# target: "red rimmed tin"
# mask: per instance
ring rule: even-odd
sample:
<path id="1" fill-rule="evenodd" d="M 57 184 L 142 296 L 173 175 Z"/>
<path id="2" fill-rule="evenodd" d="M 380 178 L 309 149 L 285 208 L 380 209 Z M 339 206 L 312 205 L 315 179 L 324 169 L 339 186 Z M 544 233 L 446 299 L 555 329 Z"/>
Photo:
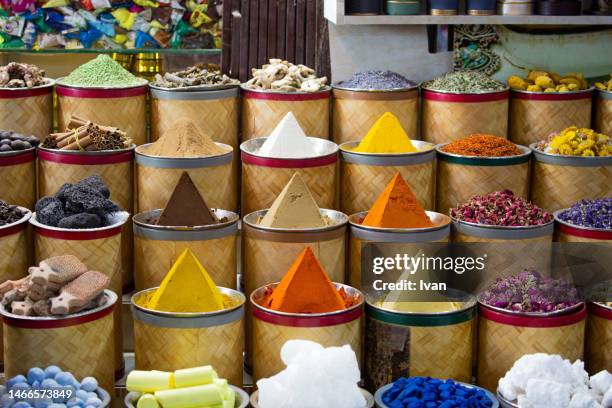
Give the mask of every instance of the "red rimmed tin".
<path id="1" fill-rule="evenodd" d="M 137 146 L 146 143 L 147 137 L 146 97 L 148 90 L 147 84 L 132 87 L 118 88 L 90 88 L 61 85 L 60 78 L 56 86 L 58 113 L 58 129 L 65 129 L 74 115 L 103 125 L 114 126 L 124 131 Z"/>
<path id="2" fill-rule="evenodd" d="M 125 256 L 123 247 L 122 230 L 124 225 L 129 219 L 129 214 L 124 212 L 114 214 L 111 225 L 102 228 L 86 229 L 67 229 L 48 226 L 38 222 L 34 213 L 29 222 L 34 226 L 35 259 L 37 263 L 47 258 L 62 255 L 73 255 L 82 260 L 90 270 L 96 270 L 109 276 L 111 282 L 109 288 L 116 293 L 122 293 L 122 280 Z M 124 368 L 122 344 L 123 344 L 122 333 L 121 307 L 116 307 L 114 321 L 115 368 L 117 375 L 121 377 Z"/>
<path id="3" fill-rule="evenodd" d="M 245 141 L 254 138 L 269 136 L 277 125 L 288 112 L 292 112 L 307 136 L 329 139 L 331 89 L 327 87 L 317 92 L 285 92 L 248 89 L 242 85 L 242 140 Z"/>
<path id="4" fill-rule="evenodd" d="M 312 314 L 285 313 L 268 309 L 260 305 L 267 289 L 276 287 L 279 283 L 273 283 L 255 290 L 250 297 L 250 301 L 253 318 L 253 329 L 252 333 L 253 349 L 253 381 L 269 377 L 276 374 L 286 368 L 280 357 L 281 348 L 287 340 L 298 339 L 316 341 L 325 347 L 340 346 L 349 344 L 360 360 L 362 353 L 362 322 L 364 297 L 361 292 L 349 286 L 337 283 L 333 283 L 337 289 L 343 288 L 349 298 L 354 301 L 354 305 L 346 309 L 327 313 Z"/>
<path id="5" fill-rule="evenodd" d="M 13 315 L 0 306 L 2 317 L 4 334 L 5 374 L 10 377 L 27 372 L 30 367 L 56 365 L 80 378 L 94 376 L 105 390 L 113 389 L 115 376 L 113 360 L 107 357 L 113 353 L 114 346 L 113 333 L 113 311 L 118 298 L 114 292 L 106 290 L 107 301 L 103 306 L 64 317 L 41 317 Z"/>
<path id="6" fill-rule="evenodd" d="M 477 380 L 478 385 L 492 391 L 496 390 L 499 380 L 513 365 L 515 361 L 525 354 L 540 353 L 557 354 L 571 361 L 583 358 L 585 339 L 585 326 L 587 314 L 587 310 L 584 304 L 574 311 L 567 314 L 546 316 L 529 316 L 512 313 L 506 313 L 493 310 L 481 304 L 479 310 Z"/>
<path id="7" fill-rule="evenodd" d="M 296 172 L 303 178 L 320 208 L 336 209 L 339 195 L 338 182 L 338 146 L 330 141 L 310 137 L 315 153 L 310 157 L 295 159 L 273 158 L 259 156 L 258 152 L 267 138 L 257 138 L 241 143 L 242 176 L 241 209 L 243 214 L 269 208 L 275 199 Z"/>
<path id="8" fill-rule="evenodd" d="M 570 209 L 557 210 L 554 214 L 555 220 L 555 240 L 559 242 L 580 242 L 603 243 L 612 241 L 612 230 L 586 227 L 569 223 L 560 219 L 560 214 Z"/>
<path id="9" fill-rule="evenodd" d="M 612 371 L 612 307 L 603 303 L 588 303 L 588 308 L 589 314 L 587 324 L 585 354 L 585 360 L 587 368 L 590 374 L 593 375 L 602 370 Z"/>
<path id="10" fill-rule="evenodd" d="M 453 93 L 426 89 L 422 87 L 422 121 L 421 130 L 423 139 L 434 144 L 446 143 L 474 133 L 485 133 L 507 138 L 509 90 L 474 93 Z"/>
<path id="11" fill-rule="evenodd" d="M 12 130 L 27 135 L 34 135 L 40 138 L 47 136 L 53 130 L 53 96 L 54 80 L 47 78 L 48 83 L 44 85 L 32 88 L 0 88 L 0 129 L 7 130 Z"/>
<path id="12" fill-rule="evenodd" d="M 36 148 L 33 147 L 27 150 L 7 152 L 0 152 L 0 180 L 2 180 L 2 186 L 0 190 L 0 198 L 10 204 L 22 206 L 28 208 L 34 208 L 36 201 Z"/>
<path id="13" fill-rule="evenodd" d="M 590 88 L 586 90 L 570 92 L 532 92 L 517 90 L 510 90 L 509 137 L 513 142 L 527 146 L 545 139 L 552 133 L 571 126 L 591 128 L 591 101 L 594 89 Z"/>

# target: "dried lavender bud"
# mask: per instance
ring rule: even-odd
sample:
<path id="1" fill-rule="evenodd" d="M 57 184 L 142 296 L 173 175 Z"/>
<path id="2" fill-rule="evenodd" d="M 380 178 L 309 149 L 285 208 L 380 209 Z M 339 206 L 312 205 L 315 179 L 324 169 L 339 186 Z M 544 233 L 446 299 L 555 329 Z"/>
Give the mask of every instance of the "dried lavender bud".
<path id="1" fill-rule="evenodd" d="M 467 203 L 461 204 L 450 210 L 450 216 L 456 220 L 485 225 L 514 226 L 543 225 L 550 222 L 554 219 L 552 215 L 534 204 L 529 202 L 523 198 L 514 196 L 513 191 L 505 190 L 491 193 L 483 196 L 477 195 L 471 198 Z"/>
<path id="2" fill-rule="evenodd" d="M 607 198 L 588 200 L 582 200 L 574 204 L 570 208 L 559 213 L 559 219 L 570 224 L 592 228 L 607 229 L 612 229 L 612 197 L 607 197 Z"/>
<path id="3" fill-rule="evenodd" d="M 574 306 L 582 301 L 575 287 L 560 279 L 553 279 L 549 277 L 544 277 L 537 271 L 526 269 L 516 275 L 497 279 L 495 283 L 486 291 L 481 294 L 480 299 L 484 304 L 516 312 L 536 312 L 545 313 L 562 310 Z"/>
<path id="4" fill-rule="evenodd" d="M 369 71 L 357 72 L 353 74 L 351 78 L 340 82 L 336 85 L 343 88 L 354 89 L 382 90 L 406 88 L 414 87 L 416 85 L 400 74 L 391 71 L 371 70 Z"/>

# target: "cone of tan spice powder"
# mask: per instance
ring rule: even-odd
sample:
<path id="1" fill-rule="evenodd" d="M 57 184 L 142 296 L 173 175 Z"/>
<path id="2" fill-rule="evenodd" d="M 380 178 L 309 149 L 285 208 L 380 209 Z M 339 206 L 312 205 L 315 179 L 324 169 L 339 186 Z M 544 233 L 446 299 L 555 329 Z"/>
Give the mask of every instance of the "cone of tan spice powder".
<path id="1" fill-rule="evenodd" d="M 142 150 L 142 152 L 147 155 L 154 156 L 180 158 L 214 156 L 227 153 L 229 150 L 219 146 L 212 140 L 210 136 L 200 131 L 197 126 L 192 120 L 185 118 L 178 118 L 170 127 L 158 140 Z"/>

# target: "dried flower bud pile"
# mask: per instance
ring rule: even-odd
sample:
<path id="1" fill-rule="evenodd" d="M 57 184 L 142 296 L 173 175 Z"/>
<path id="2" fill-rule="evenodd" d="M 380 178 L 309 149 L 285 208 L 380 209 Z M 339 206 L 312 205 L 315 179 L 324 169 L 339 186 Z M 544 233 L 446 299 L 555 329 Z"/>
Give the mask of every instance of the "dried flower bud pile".
<path id="1" fill-rule="evenodd" d="M 582 200 L 574 204 L 569 208 L 559 213 L 559 219 L 566 222 L 574 225 L 592 228 L 607 229 L 612 229 L 612 197 L 607 197 L 605 198 L 589 200 Z"/>
<path id="2" fill-rule="evenodd" d="M 45 77 L 45 71 L 34 65 L 23 63 L 12 62 L 7 65 L 0 67 L 0 87 L 13 88 L 30 88 L 44 85 L 50 83 Z"/>
<path id="3" fill-rule="evenodd" d="M 270 59 L 268 64 L 263 65 L 261 69 L 252 68 L 252 75 L 254 77 L 245 83 L 245 88 L 289 92 L 316 92 L 326 87 L 327 77 L 317 77 L 313 69 L 300 64 L 296 65 L 280 59 Z"/>
<path id="4" fill-rule="evenodd" d="M 547 224 L 553 220 L 553 215 L 523 198 L 514 196 L 513 191 L 505 190 L 491 193 L 483 196 L 477 195 L 471 198 L 467 203 L 461 204 L 450 210 L 450 216 L 456 220 L 479 224 L 503 226 L 526 226 Z"/>
<path id="5" fill-rule="evenodd" d="M 25 216 L 25 212 L 15 205 L 11 205 L 4 201 L 0 199 L 0 226 L 2 226 L 13 223 L 19 220 Z"/>
<path id="6" fill-rule="evenodd" d="M 508 85 L 511 89 L 518 90 L 523 90 L 533 92 L 570 92 L 588 89 L 589 85 L 582 73 L 572 73 L 562 76 L 556 73 L 534 70 L 529 72 L 524 79 L 516 75 L 508 77 Z"/>
<path id="7" fill-rule="evenodd" d="M 487 290 L 481 294 L 480 301 L 487 305 L 515 312 L 536 313 L 548 313 L 563 310 L 581 302 L 578 292 L 574 286 L 567 283 L 561 279 L 555 279 L 543 276 L 535 270 L 524 269 L 516 275 L 497 279 L 495 283 Z"/>
<path id="8" fill-rule="evenodd" d="M 38 137 L 32 135 L 28 136 L 13 131 L 7 130 L 9 131 L 0 131 L 0 152 L 4 152 L 25 150 L 34 147 L 38 146 L 39 142 Z"/>
<path id="9" fill-rule="evenodd" d="M 197 65 L 189 67 L 185 70 L 172 73 L 167 72 L 163 75 L 157 73 L 153 85 L 165 88 L 181 88 L 202 86 L 223 85 L 239 85 L 239 81 L 231 78 L 217 70 L 209 70 L 201 66 Z"/>
<path id="10" fill-rule="evenodd" d="M 594 84 L 597 89 L 607 91 L 612 91 L 612 73 L 609 80 L 601 82 L 597 82 Z"/>
<path id="11" fill-rule="evenodd" d="M 547 153 L 572 156 L 582 156 L 586 157 L 599 156 L 612 156 L 612 139 L 608 136 L 587 128 L 580 128 L 573 126 L 567 128 L 560 132 L 550 135 L 547 141 L 542 141 L 537 144 L 536 148 Z"/>
<path id="12" fill-rule="evenodd" d="M 98 151 L 107 150 L 118 150 L 128 148 L 132 142 L 126 135 L 126 133 L 117 128 L 113 127 L 96 124 L 86 120 L 73 116 L 70 121 L 65 132 L 50 134 L 43 142 L 43 147 L 62 150 Z"/>
<path id="13" fill-rule="evenodd" d="M 473 134 L 451 142 L 440 149 L 443 151 L 449 153 L 465 156 L 496 157 L 502 157 L 520 155 L 521 151 L 515 144 L 501 137 L 487 134 Z"/>
<path id="14" fill-rule="evenodd" d="M 370 71 L 356 72 L 347 80 L 339 82 L 337 86 L 342 88 L 353 89 L 381 90 L 398 89 L 414 87 L 417 84 L 415 84 L 403 76 L 395 72 L 391 71 L 372 70 Z"/>
<path id="15" fill-rule="evenodd" d="M 491 91 L 500 91 L 507 88 L 504 84 L 491 78 L 483 73 L 475 71 L 458 71 L 448 73 L 443 76 L 423 84 L 422 87 L 429 90 L 450 92 L 457 93 L 475 93 Z"/>

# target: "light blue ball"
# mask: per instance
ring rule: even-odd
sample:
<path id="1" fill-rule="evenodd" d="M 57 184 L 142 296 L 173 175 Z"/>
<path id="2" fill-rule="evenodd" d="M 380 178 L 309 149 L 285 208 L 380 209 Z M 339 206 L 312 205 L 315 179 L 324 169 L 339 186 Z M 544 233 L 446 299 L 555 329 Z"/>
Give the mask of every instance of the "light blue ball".
<path id="1" fill-rule="evenodd" d="M 18 402 L 13 405 L 13 408 L 31 408 L 31 406 L 28 402 L 22 401 Z"/>
<path id="2" fill-rule="evenodd" d="M 90 398 L 84 403 L 88 406 L 100 407 L 102 405 L 102 401 L 97 397 L 93 398 Z"/>
<path id="3" fill-rule="evenodd" d="M 52 399 L 50 398 L 40 398 L 42 399 L 37 399 L 34 403 L 34 408 L 46 408 L 53 403 Z"/>
<path id="4" fill-rule="evenodd" d="M 50 390 L 59 388 L 59 384 L 53 379 L 49 378 L 46 378 L 41 384 L 41 389 Z"/>
<path id="5" fill-rule="evenodd" d="M 84 401 L 81 399 L 74 397 L 69 400 L 68 399 L 67 406 L 69 408 L 76 407 L 80 407 L 79 408 L 84 406 Z"/>
<path id="6" fill-rule="evenodd" d="M 85 391 L 81 389 L 77 391 L 75 397 L 83 401 L 86 401 L 89 397 L 88 392 Z"/>
<path id="7" fill-rule="evenodd" d="M 26 383 L 27 385 L 27 380 L 25 376 L 21 375 L 18 375 L 10 379 L 6 382 L 6 386 L 10 389 L 16 384 L 21 383 Z"/>
<path id="8" fill-rule="evenodd" d="M 46 379 L 47 378 L 55 378 L 56 375 L 62 371 L 58 366 L 52 365 L 50 366 L 49 366 L 44 370 Z"/>
<path id="9" fill-rule="evenodd" d="M 32 384 L 36 381 L 41 382 L 46 378 L 44 370 L 38 367 L 34 367 L 30 369 L 29 368 L 27 375 L 27 379 L 30 384 Z"/>
<path id="10" fill-rule="evenodd" d="M 5 394 L 7 391 L 7 387 L 4 385 L 0 385 L 0 396 Z"/>
<path id="11" fill-rule="evenodd" d="M 28 391 L 30 390 L 30 386 L 26 383 L 21 382 L 14 385 L 12 388 L 13 391 Z M 24 398 L 19 398 L 19 400 L 22 400 L 26 398 Z"/>
<path id="12" fill-rule="evenodd" d="M 1 397 L 0 398 L 0 407 L 5 408 L 11 408 L 15 402 L 15 400 L 8 395 L 10 394 L 5 394 Z"/>
<path id="13" fill-rule="evenodd" d="M 82 389 L 88 392 L 94 392 L 98 387 L 98 383 L 96 379 L 92 377 L 85 377 L 81 382 L 81 389 Z"/>
<path id="14" fill-rule="evenodd" d="M 67 372 L 61 372 L 56 375 L 54 379 L 58 384 L 63 386 L 72 385 L 75 380 L 73 375 L 71 373 Z"/>
<path id="15" fill-rule="evenodd" d="M 67 408 L 66 405 L 67 404 L 59 403 L 53 403 L 48 406 L 48 408 Z"/>
<path id="16" fill-rule="evenodd" d="M 41 385 L 39 381 L 34 381 L 31 385 L 31 389 L 35 390 L 39 390 L 40 389 L 40 385 Z"/>
<path id="17" fill-rule="evenodd" d="M 89 392 L 87 393 L 88 397 L 84 400 L 86 401 L 91 398 L 98 398 L 98 397 L 97 393 L 93 392 Z"/>

